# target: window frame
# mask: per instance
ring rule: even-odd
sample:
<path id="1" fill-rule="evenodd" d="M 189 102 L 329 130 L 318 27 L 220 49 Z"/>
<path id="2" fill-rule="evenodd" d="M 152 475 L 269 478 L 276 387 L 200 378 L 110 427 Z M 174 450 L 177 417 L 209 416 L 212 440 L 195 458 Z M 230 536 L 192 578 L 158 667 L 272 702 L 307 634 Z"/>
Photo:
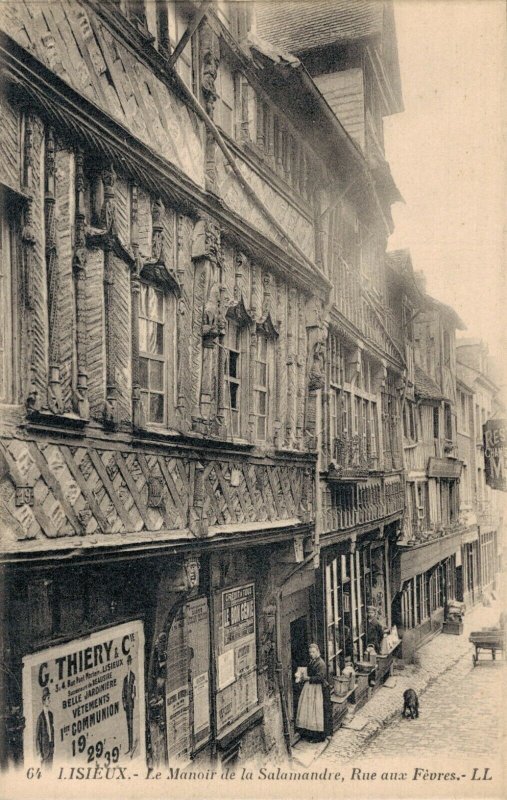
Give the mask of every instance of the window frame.
<path id="1" fill-rule="evenodd" d="M 141 278 L 139 309 L 139 349 L 138 347 L 140 393 L 145 415 L 147 427 L 164 428 L 169 427 L 174 417 L 176 402 L 177 351 L 176 344 L 176 297 L 170 290 L 154 281 L 146 278 Z M 151 352 L 147 349 L 143 350 L 141 345 L 142 337 L 141 328 L 143 319 L 148 323 L 162 324 L 162 354 Z M 142 297 L 143 287 L 150 288 L 161 295 L 163 319 L 162 323 L 158 320 L 142 314 Z M 150 384 L 151 361 L 163 364 L 162 389 L 151 389 Z M 161 421 L 151 420 L 150 407 L 151 394 L 163 397 L 163 412 Z M 143 359 L 148 361 L 148 387 L 143 385 L 141 374 L 142 368 L 141 363 Z M 148 341 L 148 331 L 145 339 Z"/>
<path id="2" fill-rule="evenodd" d="M 241 438 L 244 434 L 244 422 L 246 415 L 246 401 L 248 393 L 247 386 L 247 372 L 246 355 L 248 351 L 245 336 L 248 326 L 235 319 L 228 318 L 226 331 L 223 344 L 224 354 L 224 404 L 226 415 L 226 426 L 233 437 Z M 237 431 L 233 423 L 230 385 L 237 385 L 238 406 L 237 410 Z M 231 376 L 229 372 L 231 351 L 238 354 L 236 376 Z M 233 326 L 235 330 L 237 349 L 230 347 L 229 337 Z"/>
<path id="3" fill-rule="evenodd" d="M 273 382 L 274 362 L 274 343 L 267 333 L 258 330 L 256 344 L 254 378 L 252 387 L 253 409 L 253 413 L 255 420 L 254 440 L 258 442 L 268 443 L 271 437 L 272 395 L 271 386 Z M 266 366 L 266 374 L 265 383 L 261 384 L 258 379 L 258 367 L 260 363 Z M 257 399 L 261 393 L 265 396 L 265 411 L 262 415 L 258 409 Z M 259 361 L 259 347 L 262 341 L 266 343 L 266 361 Z M 260 438 L 258 434 L 259 428 L 259 419 L 264 419 L 264 436 Z"/>

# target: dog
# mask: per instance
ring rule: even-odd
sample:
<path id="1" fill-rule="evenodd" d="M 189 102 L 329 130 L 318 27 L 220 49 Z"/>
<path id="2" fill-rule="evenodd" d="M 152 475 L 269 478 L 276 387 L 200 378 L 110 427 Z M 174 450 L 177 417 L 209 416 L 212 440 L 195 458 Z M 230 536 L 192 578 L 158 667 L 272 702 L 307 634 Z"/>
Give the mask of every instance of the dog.
<path id="1" fill-rule="evenodd" d="M 402 715 L 405 718 L 407 718 L 407 710 L 409 713 L 410 719 L 418 718 L 419 714 L 419 703 L 417 693 L 412 689 L 406 689 L 403 695 L 404 705 Z"/>

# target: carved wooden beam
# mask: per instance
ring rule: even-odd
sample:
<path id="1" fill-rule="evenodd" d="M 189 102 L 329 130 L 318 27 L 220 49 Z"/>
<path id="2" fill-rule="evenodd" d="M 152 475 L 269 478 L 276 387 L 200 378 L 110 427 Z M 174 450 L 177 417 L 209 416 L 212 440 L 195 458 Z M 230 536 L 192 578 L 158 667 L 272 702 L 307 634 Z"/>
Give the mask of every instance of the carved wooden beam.
<path id="1" fill-rule="evenodd" d="M 56 232 L 55 197 L 55 189 L 56 183 L 55 166 L 56 144 L 53 130 L 49 128 L 46 135 L 45 150 L 45 198 L 44 202 L 45 222 L 45 245 L 47 288 L 48 326 L 48 351 L 49 373 L 47 402 L 49 410 L 55 414 L 61 414 L 64 410 L 62 396 L 60 374 L 60 337 L 58 305 L 59 301 L 59 270 Z"/>
<path id="2" fill-rule="evenodd" d="M 216 81 L 220 59 L 220 48 L 218 36 L 206 21 L 201 26 L 199 39 L 200 43 L 201 77 L 201 88 L 204 100 L 205 110 L 212 121 L 214 117 L 214 109 L 217 98 Z M 206 132 L 205 161 L 205 188 L 209 191 L 215 191 L 217 179 L 216 168 L 216 138 L 208 126 Z"/>
<path id="3" fill-rule="evenodd" d="M 116 425 L 118 420 L 118 390 L 116 378 L 116 332 L 113 317 L 115 302 L 115 280 L 113 260 L 114 241 L 116 232 L 116 193 L 115 189 L 116 175 L 113 165 L 111 163 L 102 170 L 102 180 L 104 188 L 104 201 L 101 212 L 101 224 L 106 233 L 104 241 L 104 288 L 105 322 L 106 379 L 106 395 L 104 407 L 104 423 L 111 425 Z"/>
<path id="4" fill-rule="evenodd" d="M 87 419 L 89 415 L 88 390 L 87 353 L 86 298 L 86 216 L 84 200 L 84 161 L 83 152 L 79 147 L 75 153 L 75 237 L 73 259 L 73 269 L 75 281 L 76 303 L 76 345 L 77 379 L 73 398 L 74 408 L 81 418 Z"/>
<path id="5" fill-rule="evenodd" d="M 39 411 L 41 403 L 35 377 L 35 368 L 33 353 L 33 321 L 34 311 L 33 282 L 35 235 L 33 224 L 33 120 L 30 114 L 26 112 L 25 117 L 23 151 L 23 186 L 26 190 L 29 197 L 24 209 L 23 224 L 21 232 L 23 269 L 22 270 L 23 299 L 25 311 L 24 331 L 27 335 L 22 337 L 21 345 L 24 356 L 23 362 L 28 365 L 29 377 L 28 384 L 26 388 L 26 406 L 29 411 Z"/>
<path id="6" fill-rule="evenodd" d="M 140 385 L 139 344 L 139 311 L 140 289 L 140 277 L 142 266 L 142 262 L 139 252 L 138 207 L 138 185 L 133 183 L 131 187 L 131 206 L 130 210 L 131 224 L 131 245 L 134 256 L 134 263 L 130 273 L 131 303 L 131 319 L 132 397 L 132 418 L 134 427 L 141 428 L 145 426 L 145 415 L 141 398 Z"/>
<path id="7" fill-rule="evenodd" d="M 297 345 L 294 334 L 294 327 L 296 319 L 296 312 L 297 292 L 295 288 L 291 287 L 288 293 L 287 336 L 287 397 L 286 440 L 287 446 L 291 446 L 293 442 L 295 434 L 295 409 L 296 387 L 296 353 Z"/>

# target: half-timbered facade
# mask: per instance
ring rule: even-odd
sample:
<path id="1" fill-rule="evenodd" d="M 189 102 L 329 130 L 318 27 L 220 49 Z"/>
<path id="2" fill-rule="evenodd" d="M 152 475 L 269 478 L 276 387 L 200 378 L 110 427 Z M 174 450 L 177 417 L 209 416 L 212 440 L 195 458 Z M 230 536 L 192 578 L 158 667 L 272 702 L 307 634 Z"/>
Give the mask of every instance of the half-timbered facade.
<path id="1" fill-rule="evenodd" d="M 323 133 L 308 138 L 299 112 L 278 104 L 285 63 L 239 45 L 250 23 L 237 4 L 223 4 L 203 15 L 195 3 L 62 3 L 7 3 L 2 11 L 2 160 L 2 437 L 1 441 L 2 549 L 5 595 L 2 653 L 3 764 L 32 751 L 26 663 L 84 643 L 97 634 L 112 636 L 123 624 L 142 631 L 138 666 L 146 688 L 145 730 L 136 716 L 129 756 L 146 752 L 154 764 L 214 756 L 226 762 L 258 750 L 282 748 L 294 716 L 286 708 L 281 670 L 291 675 L 290 642 L 294 614 L 308 639 L 314 636 L 313 563 L 316 445 L 316 385 L 319 381 L 323 312 L 330 284 L 316 256 L 315 191 L 328 152 L 347 152 L 338 125 L 323 117 Z M 289 89 L 315 105 L 312 113 L 324 115 L 316 89 L 299 70 L 290 80 Z M 75 758 L 85 757 L 80 740 L 68 738 L 62 716 L 58 733 Z"/>
<path id="2" fill-rule="evenodd" d="M 455 331 L 465 327 L 453 309 L 424 294 L 422 304 L 413 316 L 414 382 L 413 396 L 405 401 L 403 426 L 406 479 L 406 506 L 402 536 L 397 544 L 398 552 L 395 570 L 398 592 L 394 600 L 393 613 L 403 634 L 403 653 L 408 657 L 427 634 L 442 626 L 449 601 L 457 599 L 456 570 L 460 567 L 463 526 L 460 516 L 459 491 L 462 463 L 458 457 L 456 413 L 457 408 Z"/>
<path id="3" fill-rule="evenodd" d="M 349 656 L 356 663 L 365 661 L 369 635 L 368 607 L 374 606 L 379 622 L 386 628 L 391 627 L 391 578 L 389 565 L 403 513 L 404 497 L 400 409 L 407 374 L 401 306 L 390 295 L 389 277 L 385 265 L 385 249 L 392 227 L 390 204 L 400 198 L 386 162 L 383 145 L 383 118 L 402 109 L 392 5 L 359 3 L 352 10 L 349 4 L 304 2 L 278 4 L 258 3 L 257 35 L 267 38 L 282 50 L 295 54 L 302 61 L 355 149 L 360 169 L 355 175 L 345 166 L 338 181 L 323 183 L 318 198 L 320 245 L 317 257 L 332 285 L 327 320 L 327 338 L 323 348 L 324 373 L 320 398 L 321 436 L 319 442 L 319 506 L 316 519 L 321 564 L 317 579 L 321 612 L 319 633 L 331 680 L 338 679 Z M 368 695 L 368 673 L 364 673 L 351 699 L 360 705 Z M 334 719 L 337 725 L 348 707 L 344 698 L 333 697 Z"/>

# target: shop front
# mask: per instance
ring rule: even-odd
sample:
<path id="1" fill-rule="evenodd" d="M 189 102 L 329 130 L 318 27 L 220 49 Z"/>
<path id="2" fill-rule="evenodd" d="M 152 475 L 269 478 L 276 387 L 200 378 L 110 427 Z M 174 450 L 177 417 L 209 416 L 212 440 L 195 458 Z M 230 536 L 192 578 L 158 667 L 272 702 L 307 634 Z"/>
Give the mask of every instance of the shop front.
<path id="1" fill-rule="evenodd" d="M 479 601 L 481 596 L 481 583 L 478 528 L 474 526 L 473 528 L 463 534 L 461 549 L 461 564 L 457 563 L 457 599 L 465 603 L 466 607 L 471 607 Z"/>
<path id="2" fill-rule="evenodd" d="M 443 539 L 439 539 L 417 547 L 402 548 L 397 560 L 395 573 L 400 588 L 393 600 L 393 622 L 397 625 L 402 641 L 403 659 L 410 661 L 415 651 L 428 636 L 442 630 L 446 608 L 450 601 L 458 600 L 459 568 L 462 559 L 461 544 L 461 535 L 457 533 Z"/>
<path id="3" fill-rule="evenodd" d="M 367 700 L 370 688 L 375 685 L 383 656 L 387 656 L 387 638 L 383 633 L 391 627 L 389 564 L 389 539 L 379 528 L 361 536 L 349 538 L 324 549 L 321 554 L 322 613 L 319 618 L 322 622 L 322 638 L 329 679 L 333 689 L 332 694 L 334 725 L 338 726 L 346 710 L 348 701 L 361 705 Z M 350 674 L 351 665 L 356 677 L 347 684 L 345 675 Z M 376 650 L 376 657 L 371 654 L 372 648 Z"/>
<path id="4" fill-rule="evenodd" d="M 496 576 L 498 569 L 497 538 L 497 530 L 481 525 L 479 534 L 480 552 L 481 586 L 483 592 L 490 592 L 495 588 Z"/>

